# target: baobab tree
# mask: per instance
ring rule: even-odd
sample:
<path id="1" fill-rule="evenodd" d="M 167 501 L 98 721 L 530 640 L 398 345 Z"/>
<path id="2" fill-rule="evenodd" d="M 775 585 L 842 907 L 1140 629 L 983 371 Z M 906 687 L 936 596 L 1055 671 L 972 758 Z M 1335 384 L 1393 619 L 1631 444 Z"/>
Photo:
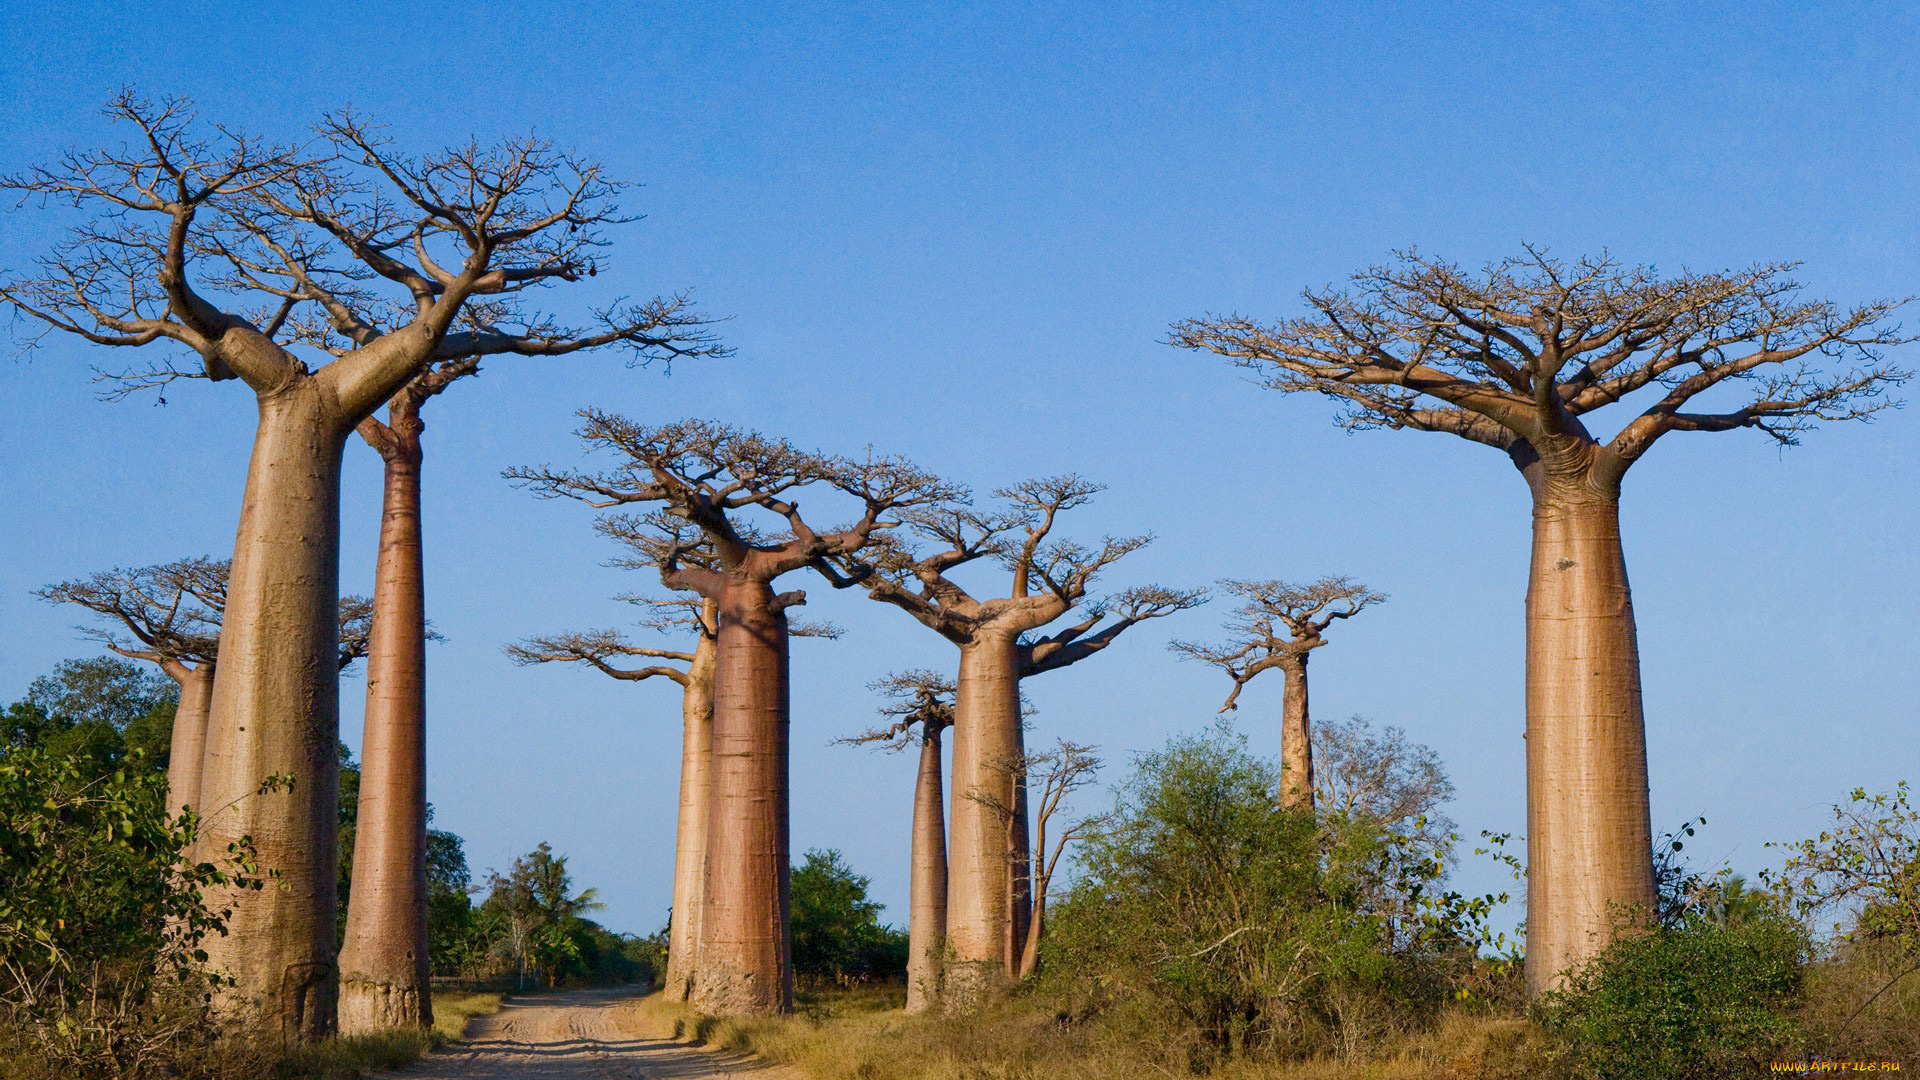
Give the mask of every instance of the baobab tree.
<path id="1" fill-rule="evenodd" d="M 1305 585 L 1276 581 L 1222 580 L 1222 590 L 1245 599 L 1228 624 L 1230 640 L 1223 646 L 1206 646 L 1190 642 L 1173 642 L 1172 650 L 1224 669 L 1234 684 L 1219 712 L 1237 709 L 1237 699 L 1247 683 L 1262 672 L 1277 669 L 1284 674 L 1280 803 L 1285 808 L 1312 810 L 1315 791 L 1307 671 L 1310 652 L 1327 644 L 1323 633 L 1336 621 L 1347 619 L 1386 597 L 1344 577 L 1327 577 Z"/>
<path id="2" fill-rule="evenodd" d="M 944 807 L 942 733 L 953 724 L 954 683 L 933 671 L 915 670 L 892 675 L 869 686 L 890 698 L 881 711 L 894 722 L 842 741 L 856 745 L 879 745 L 896 752 L 918 742 L 920 753 L 913 803 L 910 861 L 910 902 L 906 1013 L 915 1014 L 933 1009 L 940 999 L 947 916 L 948 876 Z"/>
<path id="3" fill-rule="evenodd" d="M 705 420 L 651 427 L 589 409 L 580 433 L 590 448 L 611 451 L 623 460 L 602 474 L 528 467 L 506 473 L 547 497 L 573 497 L 598 508 L 658 502 L 667 513 L 700 529 L 715 565 L 694 566 L 673 550 L 660 563 L 663 584 L 715 601 L 717 615 L 711 793 L 699 962 L 694 977 L 695 1002 L 715 1015 L 790 1011 L 788 775 L 788 609 L 805 601 L 803 591 L 775 592 L 772 585 L 784 574 L 851 554 L 872 540 L 888 512 L 958 496 L 957 490 L 909 463 L 894 458 L 845 459 L 804 451 L 790 443 Z M 793 495 L 808 487 L 841 491 L 862 508 L 851 525 L 820 532 L 802 516 Z M 762 534 L 746 518 L 756 510 L 778 522 L 782 532 Z"/>
<path id="4" fill-rule="evenodd" d="M 682 704 L 682 748 L 671 916 L 664 992 L 668 1000 L 685 1001 L 690 995 L 703 906 L 701 900 L 712 761 L 713 678 L 718 618 L 716 601 L 693 596 L 666 599 L 634 598 L 651 609 L 640 625 L 658 631 L 679 632 L 692 638 L 691 649 L 636 645 L 619 630 L 603 629 L 535 637 L 506 647 L 507 654 L 518 664 L 562 662 L 582 663 L 616 679 L 637 681 L 663 677 L 680 685 Z"/>
<path id="5" fill-rule="evenodd" d="M 664 993 L 670 1001 L 685 1001 L 691 997 L 703 918 L 704 867 L 711 791 L 714 676 L 718 629 L 717 601 L 689 593 L 665 598 L 646 595 L 621 596 L 646 611 L 638 624 L 646 629 L 691 640 L 691 648 L 639 645 L 618 629 L 599 629 L 535 637 L 506 647 L 507 655 L 520 665 L 563 662 L 583 664 L 613 678 L 637 682 L 659 677 L 679 685 L 682 704 L 682 745 L 672 902 Z M 595 527 L 629 549 L 614 565 L 654 570 L 671 553 L 678 552 L 681 561 L 713 568 L 713 555 L 698 531 L 661 513 L 604 517 Z M 826 623 L 789 623 L 791 637 L 835 637 L 839 631 Z"/>
<path id="6" fill-rule="evenodd" d="M 1104 569 L 1149 542 L 1148 536 L 1108 537 L 1097 547 L 1049 539 L 1058 515 L 1083 505 L 1103 488 L 1075 475 L 1028 481 L 994 493 L 1004 505 L 990 513 L 955 504 L 910 509 L 902 514 L 908 537 L 889 536 L 868 555 L 839 559 L 833 572 L 846 583 L 862 582 L 873 598 L 900 608 L 959 647 L 961 655 L 956 686 L 950 830 L 946 990 L 950 999 L 963 1004 L 994 992 L 1017 973 L 1031 907 L 1025 773 L 1016 764 L 1025 760 L 1020 680 L 1069 666 L 1103 650 L 1133 625 L 1202 603 L 1205 592 L 1140 585 L 1091 603 L 1088 592 Z M 1012 573 L 1006 597 L 980 599 L 953 579 L 954 570 L 983 559 L 999 561 Z M 1077 609 L 1082 619 L 1042 638 L 1032 635 Z M 995 802 L 1013 808 L 1004 816 L 991 808 Z"/>
<path id="7" fill-rule="evenodd" d="M 122 656 L 153 663 L 179 686 L 180 694 L 171 733 L 168 763 L 169 809 L 175 816 L 200 804 L 198 789 L 207 711 L 210 701 L 226 580 L 226 565 L 200 557 L 151 566 L 107 571 L 42 588 L 35 594 L 48 602 L 77 604 L 118 624 L 111 628 L 82 627 L 82 633 Z"/>
<path id="8" fill-rule="evenodd" d="M 251 835 L 262 864 L 278 871 L 280 888 L 211 896 L 214 905 L 233 908 L 226 935 L 208 941 L 209 965 L 234 979 L 220 1006 L 231 1013 L 261 1011 L 268 1026 L 293 1042 L 327 1035 L 336 1021 L 335 894 L 338 701 L 334 668 L 340 464 L 345 441 L 358 425 L 430 364 L 463 358 L 617 345 L 644 351 L 681 332 L 691 315 L 684 296 L 603 307 L 581 328 L 566 325 L 524 303 L 527 291 L 596 274 L 619 187 L 599 166 L 529 137 L 414 156 L 395 149 L 378 129 L 350 111 L 328 115 L 305 146 L 272 145 L 223 125 L 201 125 L 183 100 L 147 101 L 127 90 L 106 111 L 134 136 L 120 148 L 69 152 L 55 163 L 0 180 L 3 189 L 74 207 L 82 219 L 33 275 L 0 280 L 0 297 L 48 328 L 105 347 L 185 350 L 191 363 L 166 359 L 112 376 L 124 393 L 188 378 L 242 381 L 258 400 L 258 419 L 238 527 L 208 738 L 202 799 L 231 809 L 208 822 L 207 840 L 217 846 Z M 264 777 L 293 780 L 256 796 Z"/>
<path id="9" fill-rule="evenodd" d="M 176 816 L 188 810 L 204 811 L 199 794 L 206 727 L 230 567 L 226 561 L 195 557 L 151 566 L 107 571 L 40 589 L 35 594 L 48 602 L 77 604 L 118 624 L 120 628 L 81 627 L 82 633 L 122 656 L 152 662 L 181 687 L 172 728 L 168 760 L 169 808 Z M 372 606 L 364 597 L 349 596 L 340 599 L 338 668 L 343 669 L 367 653 Z"/>
<path id="10" fill-rule="evenodd" d="M 471 354 L 430 363 L 388 400 L 386 421 L 371 415 L 357 425 L 360 436 L 383 460 L 383 499 L 374 601 L 376 615 L 369 657 L 355 876 L 341 952 L 340 1029 L 351 1036 L 399 1026 L 432 1026 L 427 931 L 427 850 L 425 644 L 428 635 L 425 607 L 421 498 L 425 404 L 459 381 L 480 373 L 482 356 Z M 706 338 L 690 312 L 656 329 L 650 342 L 633 343 L 641 359 L 725 355 L 726 349 Z M 596 343 L 592 336 L 556 341 L 537 355 L 552 356 L 582 351 Z"/>
<path id="11" fill-rule="evenodd" d="M 1344 426 L 1444 432 L 1503 451 L 1526 482 L 1532 501 L 1533 541 L 1526 607 L 1528 864 L 1527 985 L 1536 995 L 1608 944 L 1623 909 L 1650 912 L 1654 906 L 1644 724 L 1635 626 L 1619 531 L 1619 499 L 1626 472 L 1668 433 L 1755 429 L 1787 447 L 1818 422 L 1865 418 L 1890 404 L 1884 392 L 1907 376 L 1882 358 L 1881 348 L 1906 340 L 1888 320 L 1898 303 L 1876 302 L 1850 308 L 1803 296 L 1788 264 L 1764 264 L 1738 271 L 1666 275 L 1605 257 L 1566 261 L 1530 248 L 1477 274 L 1414 253 L 1354 275 L 1349 287 L 1307 291 L 1304 314 L 1268 324 L 1237 316 L 1209 316 L 1175 324 L 1170 344 L 1215 353 L 1262 374 L 1270 389 L 1326 395 L 1345 403 Z M 1622 424 L 1609 439 L 1590 428 L 1588 415 L 1629 398 Z"/>

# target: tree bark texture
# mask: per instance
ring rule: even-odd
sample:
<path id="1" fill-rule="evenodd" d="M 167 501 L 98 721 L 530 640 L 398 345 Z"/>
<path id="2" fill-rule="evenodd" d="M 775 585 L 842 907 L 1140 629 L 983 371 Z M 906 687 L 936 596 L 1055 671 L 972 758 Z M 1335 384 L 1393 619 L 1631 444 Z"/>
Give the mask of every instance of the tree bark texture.
<path id="1" fill-rule="evenodd" d="M 343 1035 L 360 1035 L 397 1027 L 432 1026 L 427 933 L 425 730 L 426 714 L 426 630 L 421 513 L 421 456 L 417 421 L 404 426 L 396 415 L 392 442 L 378 446 L 385 464 L 385 479 L 373 616 L 367 656 L 367 698 L 352 883 L 340 960 L 339 1026 Z"/>
<path id="2" fill-rule="evenodd" d="M 201 781 L 206 742 L 208 718 L 216 667 L 213 662 L 202 662 L 191 667 L 182 664 L 176 678 L 181 690 L 171 734 L 168 770 L 169 812 L 176 817 L 188 808 L 201 809 Z"/>
<path id="3" fill-rule="evenodd" d="M 942 733 L 937 726 L 923 731 L 919 767 L 914 799 L 910 889 L 909 946 L 906 1013 L 915 1014 L 931 1010 L 940 1002 L 947 919 L 948 874 L 942 783 Z"/>
<path id="4" fill-rule="evenodd" d="M 1628 918 L 1650 914 L 1654 903 L 1647 762 L 1635 625 L 1619 530 L 1617 492 L 1596 492 L 1588 485 L 1549 480 L 1535 485 L 1532 560 L 1526 604 L 1527 676 L 1528 931 L 1525 979 L 1532 996 L 1554 987 L 1565 974 L 1602 951 Z"/>
<path id="5" fill-rule="evenodd" d="M 240 515 L 209 716 L 201 788 L 206 820 L 202 857 L 224 857 L 230 845 L 250 836 L 261 868 L 278 876 L 262 890 L 217 889 L 207 898 L 214 911 L 232 907 L 226 935 L 212 935 L 205 943 L 210 968 L 236 980 L 219 1000 L 223 1012 L 250 1017 L 288 1042 L 311 1041 L 333 1033 L 338 975 L 335 966 L 338 690 L 337 620 L 339 471 L 346 434 L 317 380 L 303 378 L 259 397 L 260 414 Z M 292 790 L 260 790 L 275 776 L 292 780 Z"/>
<path id="6" fill-rule="evenodd" d="M 716 642 L 701 632 L 683 687 L 683 743 L 669 951 L 664 994 L 669 1001 L 686 1001 L 692 997 L 704 915 L 704 892 L 710 805 L 712 797 L 714 699 Z M 709 626 L 716 625 L 716 604 L 710 600 L 703 602 L 702 622 Z"/>
<path id="7" fill-rule="evenodd" d="M 985 635 L 962 647 L 955 706 L 947 955 L 951 958 L 944 973 L 947 998 L 963 1003 L 997 991 L 1009 979 L 1013 921 L 1012 825 L 1008 812 L 1017 802 L 1015 779 L 1024 750 L 1019 699 L 1019 655 L 1011 636 Z"/>
<path id="8" fill-rule="evenodd" d="M 788 641 L 786 620 L 767 584 L 728 575 L 720 591 L 714 694 L 712 776 L 700 949 L 694 979 L 694 1002 L 703 1013 L 722 1015 L 789 1012 L 792 1006 L 792 971 L 786 929 L 789 911 Z"/>
<path id="9" fill-rule="evenodd" d="M 1307 675 L 1307 653 L 1290 654 L 1282 664 L 1284 683 L 1281 762 L 1282 768 L 1279 801 L 1282 808 L 1312 810 L 1314 803 L 1314 783 Z"/>

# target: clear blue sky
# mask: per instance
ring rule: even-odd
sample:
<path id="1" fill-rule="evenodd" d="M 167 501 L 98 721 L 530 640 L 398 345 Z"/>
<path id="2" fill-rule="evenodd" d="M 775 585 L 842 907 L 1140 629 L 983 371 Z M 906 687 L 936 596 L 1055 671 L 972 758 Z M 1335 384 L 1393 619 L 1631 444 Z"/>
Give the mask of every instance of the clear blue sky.
<path id="1" fill-rule="evenodd" d="M 1341 434 L 1322 401 L 1261 391 L 1218 362 L 1157 344 L 1172 320 L 1210 310 L 1285 315 L 1302 287 L 1332 281 L 1407 244 L 1472 265 L 1534 243 L 1678 269 L 1796 258 L 1811 289 L 1846 302 L 1920 291 L 1920 15 L 1896 5 L 1436 4 L 1124 5 L 190 4 L 14 3 L 0 26 L 0 167 L 13 170 L 109 137 L 96 109 L 119 84 L 197 99 L 205 116 L 284 138 L 343 103 L 387 121 L 405 146 L 536 130 L 645 184 L 626 203 L 647 218 L 619 231 L 614 267 L 567 303 L 692 287 L 739 353 L 731 360 L 633 372 L 614 359 L 503 363 L 430 405 L 426 502 L 431 616 L 448 640 L 431 652 L 431 798 L 480 871 L 548 839 L 605 898 L 613 928 L 654 930 L 667 910 L 678 744 L 674 687 L 620 685 L 585 671 L 513 668 L 499 647 L 526 634 L 620 623 L 632 575 L 608 569 L 584 508 L 534 500 L 497 477 L 509 464 L 576 462 L 572 412 L 590 404 L 653 421 L 711 415 L 833 450 L 899 451 L 979 488 L 1074 469 L 1112 485 L 1076 528 L 1158 533 L 1109 583 L 1350 574 L 1390 594 L 1316 658 L 1315 713 L 1401 725 L 1441 752 L 1461 793 L 1451 810 L 1465 830 L 1522 830 L 1522 623 L 1528 515 L 1523 485 L 1500 454 L 1436 434 Z M 1867 426 L 1831 427 L 1784 454 L 1756 433 L 1670 437 L 1629 478 L 1624 524 L 1641 628 L 1656 824 L 1706 815 L 1700 856 L 1748 870 L 1768 860 L 1763 841 L 1805 835 L 1848 789 L 1920 776 L 1915 724 L 1919 417 L 1911 409 Z M 98 569 L 229 550 L 253 418 L 250 396 L 233 384 L 176 386 L 166 404 L 95 402 L 88 370 L 126 355 L 52 339 L 0 372 L 0 697 L 88 646 L 30 589 Z M 845 639 L 795 645 L 794 847 L 839 846 L 903 921 L 912 762 L 827 744 L 873 718 L 867 681 L 901 666 L 951 665 L 952 648 L 894 611 L 810 583 L 810 613 L 845 625 Z M 1061 734 L 1101 745 L 1116 779 L 1136 752 L 1208 722 L 1223 681 L 1164 652 L 1168 636 L 1206 637 L 1227 612 L 1219 604 L 1140 629 L 1105 657 L 1030 682 L 1039 742 Z M 378 497 L 376 457 L 358 445 L 348 450 L 344 587 L 369 588 Z M 0 266 L 20 267 L 51 239 L 30 211 L 0 216 Z M 1278 684 L 1247 694 L 1241 722 L 1261 751 L 1277 750 Z M 343 688 L 345 738 L 357 745 L 361 682 Z M 1496 888 L 1499 875 L 1477 868 L 1462 883 Z"/>

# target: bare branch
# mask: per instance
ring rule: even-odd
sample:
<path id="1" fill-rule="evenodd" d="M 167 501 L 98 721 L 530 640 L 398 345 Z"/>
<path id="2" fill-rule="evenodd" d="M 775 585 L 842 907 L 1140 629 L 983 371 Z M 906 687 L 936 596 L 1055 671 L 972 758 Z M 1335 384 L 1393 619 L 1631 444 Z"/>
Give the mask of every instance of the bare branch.
<path id="1" fill-rule="evenodd" d="M 1309 653 L 1327 643 L 1323 633 L 1336 621 L 1347 619 L 1388 598 L 1344 576 L 1330 576 L 1303 585 L 1274 580 L 1260 581 L 1222 580 L 1222 590 L 1245 600 L 1226 625 L 1231 638 L 1226 645 L 1208 646 L 1186 641 L 1174 641 L 1169 648 L 1187 657 L 1222 668 L 1233 682 L 1233 688 L 1219 711 L 1233 710 L 1242 687 L 1264 671 L 1304 664 Z"/>
<path id="2" fill-rule="evenodd" d="M 1624 267 L 1605 254 L 1566 262 L 1530 246 L 1524 254 L 1489 265 L 1477 275 L 1411 251 L 1353 276 L 1347 287 L 1306 292 L 1308 314 L 1272 323 L 1212 315 L 1175 324 L 1168 343 L 1218 354 L 1261 374 L 1274 390 L 1317 392 L 1343 401 L 1345 426 L 1445 431 L 1510 452 L 1519 463 L 1584 454 L 1603 480 L 1614 482 L 1665 431 L 1756 428 L 1787 444 L 1819 420 L 1859 419 L 1892 405 L 1882 396 L 1909 374 L 1882 359 L 1881 349 L 1911 340 L 1889 318 L 1905 301 L 1877 301 L 1850 309 L 1802 296 L 1789 264 L 1763 264 L 1738 271 L 1661 276 L 1651 267 Z M 1650 386 L 1666 393 L 1604 447 L 1589 433 L 1580 417 Z M 1748 402 L 1718 413 L 1691 413 L 1683 406 L 1697 394 L 1744 383 L 1753 386 Z"/>

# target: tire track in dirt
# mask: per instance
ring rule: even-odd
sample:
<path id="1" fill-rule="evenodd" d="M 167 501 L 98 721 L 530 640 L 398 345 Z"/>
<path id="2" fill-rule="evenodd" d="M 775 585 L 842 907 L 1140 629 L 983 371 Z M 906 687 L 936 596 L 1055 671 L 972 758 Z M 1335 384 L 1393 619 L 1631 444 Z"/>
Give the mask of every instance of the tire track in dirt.
<path id="1" fill-rule="evenodd" d="M 625 988 L 579 990 L 506 1002 L 499 1013 L 473 1021 L 463 1039 L 398 1072 L 383 1074 L 384 1080 L 707 1080 L 711 1078 L 748 1077 L 752 1080 L 804 1080 L 798 1073 L 751 1058 L 709 1051 L 651 1030 L 646 1018 L 634 1007 L 639 995 Z"/>

